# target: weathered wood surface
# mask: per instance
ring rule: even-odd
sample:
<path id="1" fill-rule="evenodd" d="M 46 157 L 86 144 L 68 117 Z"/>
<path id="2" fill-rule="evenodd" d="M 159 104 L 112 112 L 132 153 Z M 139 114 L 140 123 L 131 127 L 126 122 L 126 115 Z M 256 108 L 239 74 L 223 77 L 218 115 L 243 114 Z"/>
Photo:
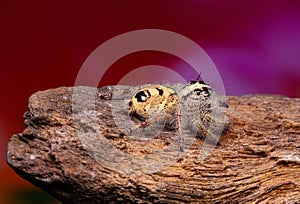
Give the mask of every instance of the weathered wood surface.
<path id="1" fill-rule="evenodd" d="M 148 155 L 152 155 L 173 143 L 172 137 L 175 133 L 171 131 L 162 131 L 160 135 L 151 139 L 139 141 L 134 137 L 128 136 L 125 130 L 117 128 L 111 115 L 111 101 L 101 100 L 92 88 L 85 88 L 81 89 L 79 100 L 72 103 L 73 88 L 60 88 L 38 92 L 30 96 L 28 110 L 24 116 L 26 128 L 23 132 L 12 136 L 8 146 L 7 159 L 8 164 L 22 177 L 51 194 L 64 203 L 220 203 L 300 203 L 300 99 L 294 99 L 276 96 L 257 96 L 227 97 L 229 107 L 226 113 L 230 122 L 230 128 L 221 136 L 220 144 L 210 151 L 205 158 L 199 160 L 199 154 L 203 149 L 203 140 L 197 138 L 191 147 L 182 153 L 174 151 L 170 156 L 173 161 L 161 169 L 160 159 L 166 160 L 166 156 L 137 160 Z M 114 155 L 110 149 L 99 148 L 107 142 L 117 151 L 125 154 L 124 161 L 116 158 L 119 154 Z M 156 163 L 159 168 L 155 169 L 151 172 L 139 171 L 144 165 Z M 140 163 L 137 169 L 132 170 L 134 163 L 130 163 L 132 158 Z M 89 107 L 85 110 L 80 110 L 79 103 Z M 96 99 L 92 106 L 87 98 Z M 96 141 L 101 137 L 107 140 Z M 96 162 L 95 158 L 101 159 Z"/>

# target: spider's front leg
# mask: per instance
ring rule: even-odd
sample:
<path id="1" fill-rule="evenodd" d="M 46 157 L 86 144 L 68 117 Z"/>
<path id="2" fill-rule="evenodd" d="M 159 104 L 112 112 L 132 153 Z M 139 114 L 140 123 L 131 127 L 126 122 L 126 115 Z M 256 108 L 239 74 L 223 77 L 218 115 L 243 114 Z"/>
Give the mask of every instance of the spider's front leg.
<path id="1" fill-rule="evenodd" d="M 221 128 L 218 126 L 217 125 L 210 116 L 203 117 L 205 118 L 194 120 L 192 123 L 192 131 L 195 132 L 197 137 L 204 138 L 212 144 L 220 145 L 218 144 L 220 144 L 219 140 L 221 135 L 220 135 L 218 130 Z"/>
<path id="2" fill-rule="evenodd" d="M 142 121 L 138 126 L 138 128 L 145 128 L 149 127 L 154 128 L 163 129 L 166 124 L 168 124 L 168 118 L 164 111 L 163 111 L 159 109 L 154 109 L 149 111 L 149 116 L 147 117 L 143 117 L 143 120 L 140 121 Z"/>
<path id="3" fill-rule="evenodd" d="M 141 124 L 138 125 L 138 128 L 145 128 L 151 125 L 153 122 L 153 121 L 149 119 L 147 120 L 146 121 L 141 123 Z"/>
<path id="4" fill-rule="evenodd" d="M 180 106 L 177 111 L 176 117 L 177 125 L 177 126 L 179 137 L 180 142 L 179 147 L 181 152 L 185 151 L 184 150 L 184 138 L 182 128 L 182 114 Z"/>

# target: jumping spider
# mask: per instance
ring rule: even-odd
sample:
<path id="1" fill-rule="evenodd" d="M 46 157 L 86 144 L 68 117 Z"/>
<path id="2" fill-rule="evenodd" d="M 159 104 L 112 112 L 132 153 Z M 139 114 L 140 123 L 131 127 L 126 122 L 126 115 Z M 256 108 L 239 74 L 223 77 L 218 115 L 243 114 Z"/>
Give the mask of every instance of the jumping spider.
<path id="1" fill-rule="evenodd" d="M 212 90 L 211 86 L 200 80 L 192 81 L 186 85 L 178 84 L 168 87 L 160 85 L 152 85 L 143 88 L 134 93 L 129 103 L 128 112 L 130 116 L 142 122 L 140 127 L 144 127 L 161 120 L 166 120 L 166 128 L 171 129 L 177 128 L 180 139 L 180 150 L 184 150 L 184 142 L 183 129 L 189 129 L 201 137 L 206 136 L 212 142 L 217 144 L 220 136 L 223 130 L 228 124 L 226 117 L 223 112 L 223 108 L 228 106 L 227 104 L 221 103 L 215 92 Z"/>

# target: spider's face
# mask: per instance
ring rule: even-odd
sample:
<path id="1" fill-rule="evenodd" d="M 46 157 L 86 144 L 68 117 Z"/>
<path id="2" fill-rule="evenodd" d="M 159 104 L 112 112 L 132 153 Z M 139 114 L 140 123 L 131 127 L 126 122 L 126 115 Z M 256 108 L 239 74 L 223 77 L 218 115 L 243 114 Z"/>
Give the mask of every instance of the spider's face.
<path id="1" fill-rule="evenodd" d="M 192 99 L 193 100 L 205 100 L 210 97 L 213 91 L 211 87 L 207 84 L 202 81 L 192 81 L 184 87 L 180 94 L 180 97 L 184 100 Z"/>

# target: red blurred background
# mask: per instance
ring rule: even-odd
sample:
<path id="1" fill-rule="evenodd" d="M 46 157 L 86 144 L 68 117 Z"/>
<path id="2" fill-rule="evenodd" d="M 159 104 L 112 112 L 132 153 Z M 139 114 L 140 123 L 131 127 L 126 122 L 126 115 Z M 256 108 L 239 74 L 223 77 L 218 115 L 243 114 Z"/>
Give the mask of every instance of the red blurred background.
<path id="1" fill-rule="evenodd" d="M 0 89 L 2 96 L 0 102 L 0 203 L 53 203 L 57 202 L 15 174 L 7 165 L 5 161 L 6 148 L 10 135 L 20 132 L 24 129 L 22 114 L 26 111 L 28 97 L 36 91 L 63 86 L 73 86 L 79 69 L 91 52 L 104 42 L 123 33 L 139 29 L 160 29 L 169 30 L 185 36 L 198 43 L 209 55 L 216 65 L 223 80 L 227 94 L 232 95 L 255 94 L 261 93 L 285 95 L 291 97 L 300 97 L 300 1 L 296 0 L 264 1 L 255 0 L 249 1 L 229 0 L 225 1 L 212 0 L 128 1 L 77 1 L 38 0 L 34 1 L 0 1 L 0 20 L 1 24 L 0 41 L 0 62 L 1 66 L 0 73 L 1 84 Z M 109 80 L 104 81 L 99 85 L 118 84 L 118 69 L 130 69 L 134 66 L 143 66 L 153 63 L 153 58 L 157 64 L 170 60 L 169 56 L 154 54 L 140 53 L 135 58 L 133 54 L 117 62 L 114 66 L 115 74 L 110 74 Z"/>

